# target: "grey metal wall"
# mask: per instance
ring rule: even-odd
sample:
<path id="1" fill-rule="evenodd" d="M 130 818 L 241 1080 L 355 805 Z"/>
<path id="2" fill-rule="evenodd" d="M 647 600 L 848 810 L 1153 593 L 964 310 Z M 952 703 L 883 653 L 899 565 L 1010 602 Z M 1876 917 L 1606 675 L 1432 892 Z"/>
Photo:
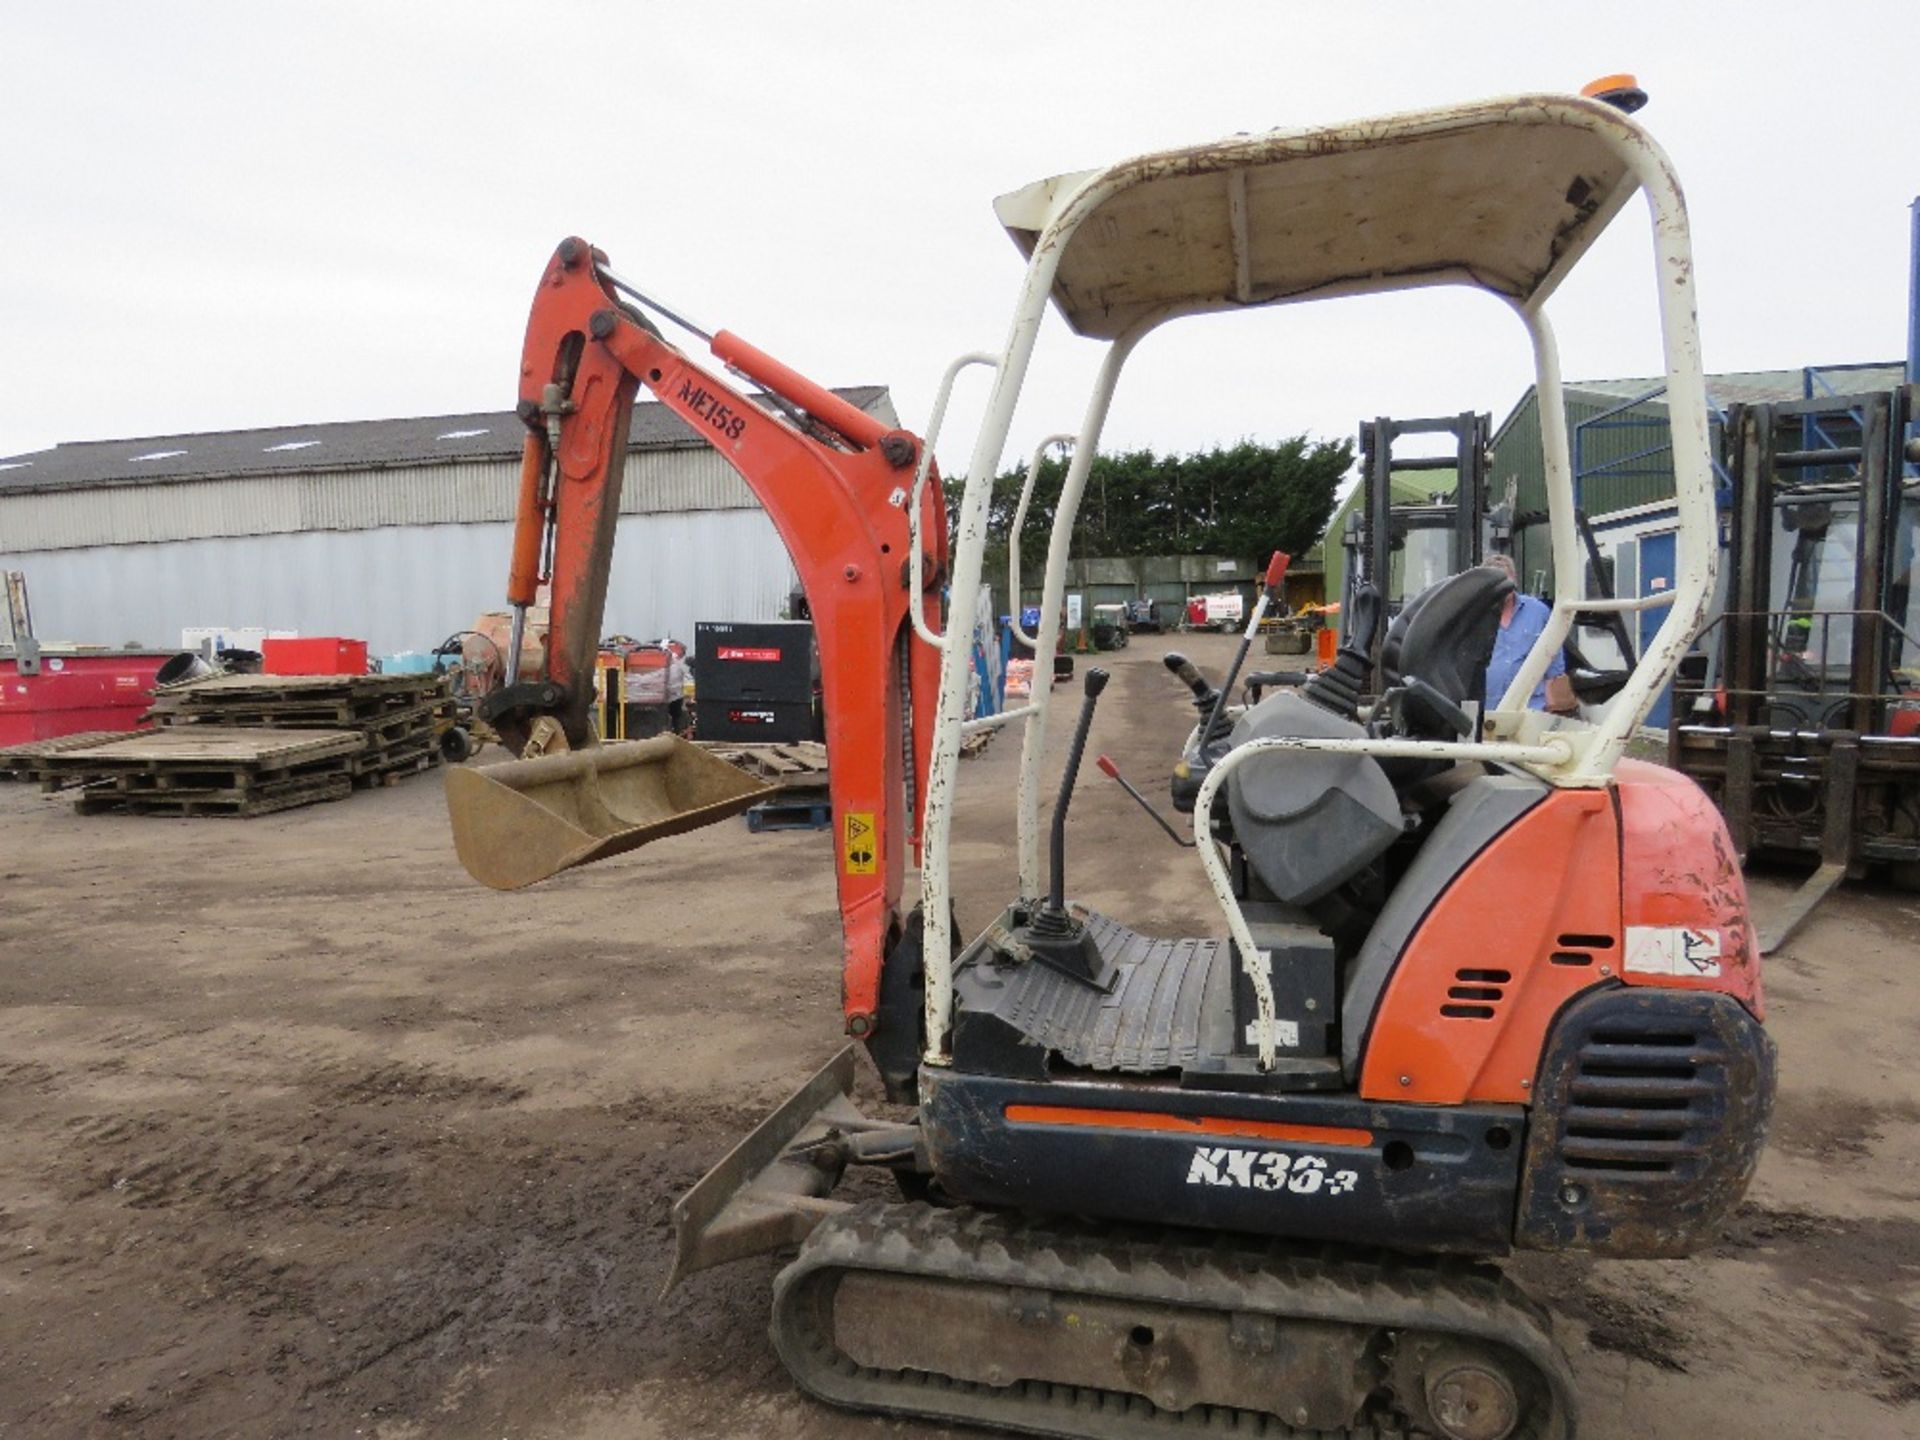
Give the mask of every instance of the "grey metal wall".
<path id="1" fill-rule="evenodd" d="M 513 516 L 518 483 L 518 463 L 477 462 L 158 483 L 101 485 L 0 496 L 0 551 L 31 551 L 159 542 L 222 536 L 258 536 L 313 531 L 505 521 Z M 717 451 L 704 446 L 630 453 L 623 479 L 621 511 L 624 515 L 757 508 L 757 499 Z"/>
<path id="2" fill-rule="evenodd" d="M 367 639 L 375 655 L 431 647 L 484 611 L 501 609 L 513 527 L 504 522 L 405 525 L 52 549 L 15 548 L 10 534 L 0 534 L 0 570 L 21 569 L 27 576 L 36 630 L 42 639 L 175 646 L 185 626 L 258 626 Z M 692 644 L 695 621 L 776 619 L 794 582 L 792 566 L 769 518 L 758 508 L 622 515 L 603 631 L 649 638 L 670 634 Z"/>

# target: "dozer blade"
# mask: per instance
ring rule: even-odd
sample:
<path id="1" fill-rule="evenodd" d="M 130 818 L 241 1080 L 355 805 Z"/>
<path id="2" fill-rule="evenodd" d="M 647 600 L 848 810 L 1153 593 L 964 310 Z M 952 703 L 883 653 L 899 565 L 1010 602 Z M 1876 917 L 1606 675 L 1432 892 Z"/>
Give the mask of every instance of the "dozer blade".
<path id="1" fill-rule="evenodd" d="M 855 1075 L 855 1049 L 845 1046 L 673 1205 L 672 1215 L 677 1241 L 676 1261 L 664 1288 L 669 1291 L 689 1273 L 801 1242 L 821 1220 L 848 1207 L 827 1200 L 842 1172 L 814 1147 L 844 1133 L 873 1127 L 849 1099 Z"/>
<path id="2" fill-rule="evenodd" d="M 590 863 L 742 813 L 774 788 L 688 742 L 670 735 L 483 767 L 460 767 L 447 771 L 446 794 L 457 855 L 473 878 L 495 889 L 518 889 L 578 865 Z"/>

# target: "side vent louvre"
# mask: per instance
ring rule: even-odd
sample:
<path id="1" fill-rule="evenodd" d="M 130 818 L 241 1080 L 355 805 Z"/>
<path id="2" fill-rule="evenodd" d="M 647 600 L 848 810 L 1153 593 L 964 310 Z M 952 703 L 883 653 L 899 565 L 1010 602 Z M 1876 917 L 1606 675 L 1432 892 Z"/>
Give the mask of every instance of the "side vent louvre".
<path id="1" fill-rule="evenodd" d="M 1664 1175 L 1700 1162 L 1724 1081 L 1724 1054 L 1712 1034 L 1678 1031 L 1595 1030 L 1580 1048 L 1563 1123 L 1561 1157 L 1567 1171 L 1607 1172 L 1618 1178 Z"/>
<path id="2" fill-rule="evenodd" d="M 1448 1018 L 1472 1020 L 1491 1020 L 1513 977 L 1506 969 L 1462 968 L 1456 971 L 1455 982 L 1447 988 L 1448 1002 L 1440 1006 L 1441 1015 Z"/>
<path id="3" fill-rule="evenodd" d="M 1723 1219 L 1747 1189 L 1766 1135 L 1774 1088 L 1773 1048 L 1761 1026 L 1737 999 L 1717 992 L 1656 986 L 1600 985 L 1568 1001 L 1553 1023 L 1533 1085 L 1515 1237 L 1517 1249 L 1573 1250 L 1640 1259 L 1687 1255 L 1716 1240 Z M 1585 981 L 1620 954 L 1620 948 L 1573 943 L 1590 937 L 1564 935 L 1558 949 L 1589 954 L 1596 969 L 1560 977 Z"/>
<path id="4" fill-rule="evenodd" d="M 1612 935 L 1572 933 L 1558 936 L 1558 948 L 1549 955 L 1550 963 L 1557 966 L 1590 967 L 1595 963 L 1595 952 L 1611 950 L 1616 943 Z"/>

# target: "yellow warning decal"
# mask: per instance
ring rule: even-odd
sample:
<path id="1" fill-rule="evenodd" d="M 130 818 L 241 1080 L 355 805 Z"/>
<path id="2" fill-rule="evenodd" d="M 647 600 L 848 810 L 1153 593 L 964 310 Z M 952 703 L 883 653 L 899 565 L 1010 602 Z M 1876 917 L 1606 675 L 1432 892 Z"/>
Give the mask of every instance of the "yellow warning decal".
<path id="1" fill-rule="evenodd" d="M 877 854 L 874 812 L 847 812 L 844 818 L 843 849 L 845 873 L 852 875 L 874 874 L 877 870 Z"/>

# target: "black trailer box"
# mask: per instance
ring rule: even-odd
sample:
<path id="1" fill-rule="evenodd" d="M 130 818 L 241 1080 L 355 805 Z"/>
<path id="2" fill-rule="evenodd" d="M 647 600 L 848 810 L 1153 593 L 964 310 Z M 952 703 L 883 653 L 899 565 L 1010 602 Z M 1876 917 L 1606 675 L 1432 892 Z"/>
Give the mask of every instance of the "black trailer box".
<path id="1" fill-rule="evenodd" d="M 712 700 L 811 705 L 819 674 L 811 623 L 802 621 L 750 623 L 696 622 L 694 670 L 697 698 L 703 709 Z"/>

